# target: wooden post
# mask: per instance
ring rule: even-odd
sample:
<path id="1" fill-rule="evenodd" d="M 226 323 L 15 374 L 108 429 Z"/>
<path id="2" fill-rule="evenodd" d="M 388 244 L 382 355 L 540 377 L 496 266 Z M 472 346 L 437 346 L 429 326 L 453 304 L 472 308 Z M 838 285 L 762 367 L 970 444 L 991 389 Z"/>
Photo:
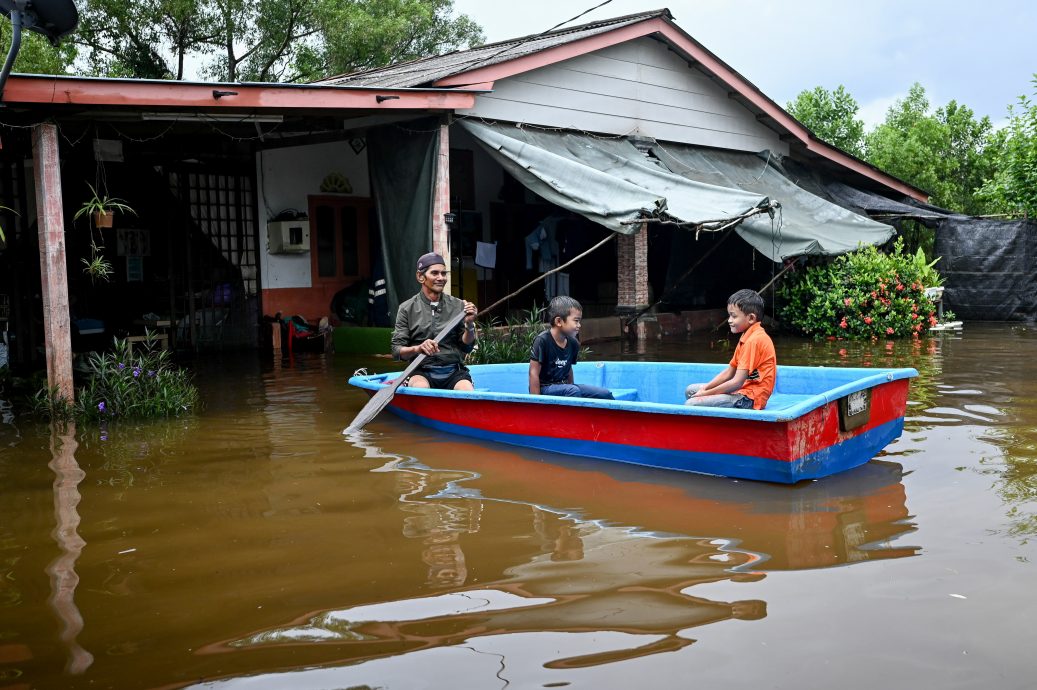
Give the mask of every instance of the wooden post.
<path id="1" fill-rule="evenodd" d="M 433 251 L 441 255 L 445 260 L 448 271 L 451 270 L 452 260 L 450 249 L 449 229 L 446 223 L 445 216 L 450 210 L 450 201 L 449 116 L 447 115 L 440 126 L 438 155 L 437 156 L 435 185 L 434 189 L 432 214 L 433 242 Z M 452 294 L 452 273 L 448 278 L 445 290 L 446 294 Z"/>
<path id="2" fill-rule="evenodd" d="M 43 312 L 48 386 L 57 389 L 58 395 L 70 403 L 74 400 L 66 254 L 64 238 L 64 221 L 59 158 L 59 144 L 56 124 L 46 123 L 33 126 L 33 153 L 40 254 Z"/>

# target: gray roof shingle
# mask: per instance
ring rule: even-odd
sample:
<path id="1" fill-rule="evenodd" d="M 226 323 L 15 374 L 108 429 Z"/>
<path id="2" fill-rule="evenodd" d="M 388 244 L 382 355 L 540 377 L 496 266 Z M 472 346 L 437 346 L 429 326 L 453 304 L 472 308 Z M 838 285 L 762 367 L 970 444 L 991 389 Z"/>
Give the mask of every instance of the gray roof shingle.
<path id="1" fill-rule="evenodd" d="M 666 8 L 599 21 L 545 33 L 522 37 L 474 48 L 334 77 L 314 82 L 321 85 L 360 86 L 391 88 L 399 88 L 431 86 L 438 80 L 474 69 L 504 62 L 658 17 L 672 20 L 672 16 Z"/>

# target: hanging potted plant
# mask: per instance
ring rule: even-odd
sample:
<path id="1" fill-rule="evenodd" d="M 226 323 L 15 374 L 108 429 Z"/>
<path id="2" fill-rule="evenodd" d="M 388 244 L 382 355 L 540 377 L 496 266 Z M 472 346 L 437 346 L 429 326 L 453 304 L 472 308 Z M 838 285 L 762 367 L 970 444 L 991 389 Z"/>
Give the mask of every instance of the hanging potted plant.
<path id="1" fill-rule="evenodd" d="M 113 272 L 113 266 L 102 253 L 104 247 L 103 242 L 99 244 L 94 233 L 94 229 L 110 228 L 113 224 L 114 212 L 118 211 L 136 215 L 136 211 L 121 199 L 110 197 L 106 194 L 102 197 L 93 186 L 87 183 L 93 196 L 83 203 L 74 216 L 74 221 L 86 215 L 91 219 L 90 240 L 90 259 L 85 258 L 81 260 L 85 267 L 83 272 L 89 275 L 92 281 L 101 280 L 108 281 Z"/>
<path id="2" fill-rule="evenodd" d="M 6 237 L 2 225 L 0 225 L 0 249 L 6 248 Z M 9 212 L 15 215 L 19 215 L 15 210 L 5 206 L 0 205 L 0 213 L 5 212 Z"/>
<path id="3" fill-rule="evenodd" d="M 100 195 L 93 186 L 88 183 L 87 184 L 93 196 L 83 203 L 74 216 L 75 221 L 85 215 L 91 217 L 94 228 L 112 228 L 115 211 L 136 214 L 135 210 L 119 198 Z"/>

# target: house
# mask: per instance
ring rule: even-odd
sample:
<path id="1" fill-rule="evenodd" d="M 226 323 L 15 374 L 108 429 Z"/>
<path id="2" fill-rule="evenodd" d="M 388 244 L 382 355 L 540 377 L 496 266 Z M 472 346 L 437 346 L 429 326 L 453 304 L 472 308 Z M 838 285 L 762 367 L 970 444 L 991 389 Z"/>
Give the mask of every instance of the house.
<path id="1" fill-rule="evenodd" d="M 905 201 L 925 202 L 924 192 L 824 142 L 678 26 L 667 9 L 611 19 L 302 85 L 197 83 L 11 75 L 0 115 L 0 202 L 19 213 L 5 217 L 9 246 L 0 256 L 0 289 L 20 319 L 12 352 L 24 361 L 45 343 L 49 369 L 64 366 L 71 348 L 68 309 L 127 332 L 147 314 L 165 318 L 175 339 L 195 347 L 257 344 L 260 315 L 348 316 L 369 289 L 375 307 L 356 321 L 387 324 L 397 303 L 414 291 L 413 260 L 432 246 L 452 262 L 452 292 L 487 305 L 599 243 L 603 248 L 507 304 L 522 309 L 556 292 L 569 292 L 585 303 L 591 316 L 638 312 L 662 295 L 679 310 L 713 306 L 731 290 L 773 276 L 775 263 L 802 253 L 837 253 L 890 238 L 892 228 L 853 211 L 892 204 L 908 215 L 923 213 Z M 78 266 L 93 229 L 70 222 L 88 182 L 126 200 L 139 214 L 103 244 L 114 260 L 115 280 L 102 284 L 86 281 Z M 676 280 L 705 252 L 716 252 L 693 276 Z M 42 312 L 45 335 L 25 316 Z M 724 242 L 732 228 L 745 242 Z"/>

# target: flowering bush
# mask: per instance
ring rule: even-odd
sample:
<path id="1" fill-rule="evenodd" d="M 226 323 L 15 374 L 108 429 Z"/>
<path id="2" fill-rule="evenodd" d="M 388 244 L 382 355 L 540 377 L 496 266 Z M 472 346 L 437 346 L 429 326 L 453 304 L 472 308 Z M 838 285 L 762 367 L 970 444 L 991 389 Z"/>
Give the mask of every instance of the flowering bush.
<path id="1" fill-rule="evenodd" d="M 813 266 L 787 279 L 777 293 L 783 304 L 778 311 L 783 323 L 815 338 L 836 337 L 855 339 L 918 336 L 937 322 L 933 303 L 924 293 L 922 262 L 917 261 L 915 256 L 903 253 L 903 243 L 898 238 L 891 253 L 883 253 L 871 245 L 838 257 L 826 265 Z"/>
<path id="2" fill-rule="evenodd" d="M 69 406 L 52 390 L 44 389 L 36 394 L 33 407 L 38 414 L 53 418 L 97 419 L 163 417 L 178 416 L 192 411 L 198 404 L 198 391 L 191 381 L 189 374 L 169 361 L 169 352 L 156 347 L 157 343 L 149 332 L 148 337 L 132 355 L 127 341 L 115 339 L 113 351 L 104 353 L 92 353 L 88 359 L 89 377 L 87 383 L 76 391 L 74 404 Z"/>

